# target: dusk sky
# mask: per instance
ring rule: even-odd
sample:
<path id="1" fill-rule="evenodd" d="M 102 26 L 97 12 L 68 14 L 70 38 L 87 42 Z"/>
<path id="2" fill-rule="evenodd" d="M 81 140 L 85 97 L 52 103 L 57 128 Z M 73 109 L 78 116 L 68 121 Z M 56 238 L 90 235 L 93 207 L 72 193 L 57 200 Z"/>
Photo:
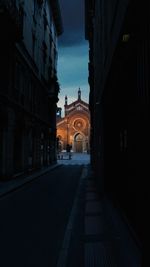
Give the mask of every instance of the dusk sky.
<path id="1" fill-rule="evenodd" d="M 62 112 L 64 108 L 64 100 L 66 94 L 68 97 L 68 103 L 70 103 L 77 99 L 77 91 L 80 86 L 82 93 L 82 99 L 88 103 L 89 97 L 88 72 L 88 43 L 84 37 L 84 0 L 78 0 L 74 1 L 66 0 L 60 0 L 62 15 L 64 31 L 63 35 L 59 38 L 58 43 L 59 47 L 58 51 L 59 55 L 58 60 L 58 77 L 60 85 L 61 90 L 59 95 L 59 99 L 58 106 L 62 107 Z"/>

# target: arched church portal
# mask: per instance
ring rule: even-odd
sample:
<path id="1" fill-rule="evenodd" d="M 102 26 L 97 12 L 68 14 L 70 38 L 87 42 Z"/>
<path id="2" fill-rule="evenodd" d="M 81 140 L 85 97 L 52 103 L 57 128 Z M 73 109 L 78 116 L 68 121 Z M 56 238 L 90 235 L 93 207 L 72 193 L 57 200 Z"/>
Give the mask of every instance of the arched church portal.
<path id="1" fill-rule="evenodd" d="M 76 153 L 82 153 L 83 151 L 84 140 L 84 136 L 80 133 L 77 133 L 74 138 L 74 149 Z"/>

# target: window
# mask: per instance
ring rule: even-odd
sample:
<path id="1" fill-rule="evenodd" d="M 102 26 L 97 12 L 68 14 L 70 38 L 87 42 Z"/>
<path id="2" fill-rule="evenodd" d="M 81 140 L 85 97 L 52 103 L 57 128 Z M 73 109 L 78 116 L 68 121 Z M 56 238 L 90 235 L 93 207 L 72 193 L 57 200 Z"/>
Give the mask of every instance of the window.
<path id="1" fill-rule="evenodd" d="M 82 108 L 83 107 L 79 106 L 78 105 L 77 110 L 82 110 Z"/>

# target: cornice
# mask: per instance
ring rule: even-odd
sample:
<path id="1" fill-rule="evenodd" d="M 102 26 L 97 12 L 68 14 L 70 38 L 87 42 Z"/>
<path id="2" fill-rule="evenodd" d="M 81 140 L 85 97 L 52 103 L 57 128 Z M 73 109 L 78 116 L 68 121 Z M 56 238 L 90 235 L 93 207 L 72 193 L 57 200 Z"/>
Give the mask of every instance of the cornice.
<path id="1" fill-rule="evenodd" d="M 56 29 L 57 34 L 58 36 L 62 34 L 63 32 L 63 24 L 62 20 L 61 11 L 60 7 L 59 0 L 49 0 L 50 2 L 50 3 L 52 10 L 53 17 Z"/>

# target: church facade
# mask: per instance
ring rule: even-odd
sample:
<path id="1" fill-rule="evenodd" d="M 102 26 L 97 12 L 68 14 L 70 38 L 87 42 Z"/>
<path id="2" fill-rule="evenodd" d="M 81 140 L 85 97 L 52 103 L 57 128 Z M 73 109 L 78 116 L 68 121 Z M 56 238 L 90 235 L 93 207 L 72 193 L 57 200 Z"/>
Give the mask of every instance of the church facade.
<path id="1" fill-rule="evenodd" d="M 68 99 L 66 95 L 65 99 L 64 112 L 65 116 L 61 118 L 61 108 L 58 108 L 57 117 L 57 139 L 58 151 L 62 151 L 66 150 L 66 146 L 69 144 L 71 148 L 72 151 L 78 153 L 89 153 L 90 149 L 90 120 L 89 105 L 81 99 L 81 91 L 79 87 L 78 94 L 78 99 L 72 103 L 68 105 Z"/>

